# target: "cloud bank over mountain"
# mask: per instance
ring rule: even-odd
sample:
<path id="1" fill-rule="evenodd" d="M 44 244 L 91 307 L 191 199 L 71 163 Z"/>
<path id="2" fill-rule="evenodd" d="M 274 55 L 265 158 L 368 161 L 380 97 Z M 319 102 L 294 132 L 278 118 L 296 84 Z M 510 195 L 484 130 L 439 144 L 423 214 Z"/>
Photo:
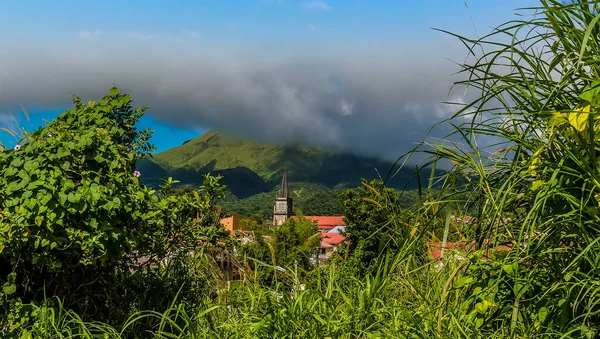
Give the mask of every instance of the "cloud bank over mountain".
<path id="1" fill-rule="evenodd" d="M 374 155 L 391 159 L 414 146 L 432 124 L 451 113 L 456 108 L 443 105 L 453 81 L 451 75 L 455 70 L 450 62 L 437 57 L 396 60 L 364 54 L 360 56 L 348 55 L 342 59 L 289 57 L 279 59 L 272 57 L 267 60 L 214 55 L 169 55 L 158 53 L 129 51 L 115 56 L 84 53 L 0 55 L 0 105 L 1 112 L 21 104 L 48 107 L 69 105 L 70 92 L 75 92 L 86 100 L 97 99 L 114 83 L 133 96 L 137 105 L 147 105 L 156 119 L 183 126 L 204 126 L 232 132 L 266 141 L 298 141 L 336 147 L 362 154 Z M 95 33 L 85 33 L 86 38 L 93 37 Z"/>
<path id="2" fill-rule="evenodd" d="M 223 130 L 264 141 L 296 141 L 339 148 L 359 154 L 394 159 L 420 142 L 431 126 L 454 112 L 458 107 L 443 105 L 443 101 L 466 102 L 462 92 L 448 93 L 453 83 L 461 78 L 451 75 L 459 70 L 455 63 L 464 60 L 468 50 L 456 38 L 430 29 L 437 26 L 471 38 L 485 33 L 514 15 L 515 8 L 538 2 L 534 0 L 510 0 L 495 2 L 402 2 L 398 1 L 381 4 L 365 0 L 260 0 L 240 1 L 227 0 L 214 2 L 122 2 L 114 1 L 70 3 L 52 2 L 34 6 L 26 2 L 9 2 L 2 9 L 11 15 L 0 23 L 0 43 L 0 120 L 5 112 L 18 110 L 22 103 L 33 111 L 69 107 L 71 91 L 87 100 L 98 99 L 113 83 L 132 95 L 137 105 L 147 105 L 156 121 L 197 129 L 202 127 Z M 438 128 L 431 136 L 445 136 L 444 128 Z"/>

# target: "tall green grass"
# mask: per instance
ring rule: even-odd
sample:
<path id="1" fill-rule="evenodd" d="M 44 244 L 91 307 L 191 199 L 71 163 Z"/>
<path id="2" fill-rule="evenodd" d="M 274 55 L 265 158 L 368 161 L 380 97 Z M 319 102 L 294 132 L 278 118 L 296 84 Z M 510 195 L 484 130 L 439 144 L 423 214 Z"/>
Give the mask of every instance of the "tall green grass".
<path id="1" fill-rule="evenodd" d="M 472 39 L 452 34 L 468 47 L 471 61 L 462 64 L 462 71 L 468 79 L 455 84 L 477 94 L 477 98 L 465 105 L 446 122 L 453 124 L 454 130 L 444 145 L 433 145 L 430 151 L 437 159 L 450 159 L 454 165 L 446 180 L 443 193 L 434 203 L 453 206 L 454 211 L 476 207 L 478 222 L 466 226 L 460 231 L 480 248 L 490 240 L 490 246 L 509 245 L 513 250 L 485 261 L 472 259 L 465 274 L 479 280 L 468 284 L 467 292 L 489 294 L 485 297 L 460 297 L 449 306 L 455 310 L 472 308 L 484 318 L 475 318 L 475 323 L 480 330 L 505 331 L 511 336 L 532 331 L 542 333 L 552 332 L 575 337 L 596 335 L 600 323 L 598 286 L 600 261 L 598 191 L 598 140 L 595 136 L 597 107 L 592 103 L 587 127 L 570 118 L 578 117 L 576 109 L 590 104 L 581 98 L 586 87 L 599 79 L 600 71 L 598 60 L 600 53 L 599 17 L 600 7 L 597 1 L 575 1 L 569 4 L 551 0 L 542 0 L 539 8 L 525 9 L 522 19 L 510 21 L 480 39 Z M 462 321 L 463 311 L 449 316 L 447 322 Z M 469 199 L 453 199 L 459 191 L 472 192 Z M 487 281 L 488 285 L 482 287 L 480 281 Z M 509 216 L 510 222 L 502 221 Z"/>
<path id="2" fill-rule="evenodd" d="M 278 289 L 259 285 L 251 281 L 235 286 L 217 299 L 207 299 L 205 305 L 193 311 L 174 301 L 171 307 L 162 312 L 144 311 L 135 313 L 120 326 L 114 327 L 100 323 L 82 321 L 76 314 L 63 309 L 59 301 L 52 306 L 45 305 L 36 307 L 34 325 L 19 334 L 20 339 L 30 336 L 37 338 L 205 338 L 359 338 L 402 337 L 413 338 L 434 337 L 438 334 L 437 321 L 439 295 L 430 295 L 428 291 L 439 291 L 446 282 L 447 273 L 453 270 L 436 271 L 432 266 L 423 267 L 419 283 L 426 281 L 431 285 L 421 290 L 415 290 L 412 286 L 416 281 L 402 278 L 398 275 L 401 265 L 400 256 L 388 257 L 380 263 L 377 273 L 361 278 L 341 277 L 337 266 L 333 265 L 312 280 L 304 290 Z M 152 323 L 152 327 L 141 332 L 137 328 L 140 322 L 145 324 Z M 452 336 L 457 332 L 442 328 L 441 334 Z M 431 305 L 423 304 L 426 300 L 433 301 Z M 415 292 L 425 293 L 419 297 Z"/>

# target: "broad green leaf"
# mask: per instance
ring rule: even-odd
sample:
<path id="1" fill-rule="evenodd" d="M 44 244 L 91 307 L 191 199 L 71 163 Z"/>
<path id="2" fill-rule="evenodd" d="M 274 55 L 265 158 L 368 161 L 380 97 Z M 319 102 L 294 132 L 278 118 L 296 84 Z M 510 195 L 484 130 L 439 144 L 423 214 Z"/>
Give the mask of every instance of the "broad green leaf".
<path id="1" fill-rule="evenodd" d="M 584 131 L 587 127 L 589 117 L 590 107 L 589 105 L 585 107 L 575 110 L 577 112 L 570 113 L 568 118 L 569 122 L 576 130 L 580 132 Z"/>
<path id="2" fill-rule="evenodd" d="M 512 274 L 514 272 L 516 264 L 504 264 L 502 267 L 505 272 L 509 274 Z"/>
<path id="3" fill-rule="evenodd" d="M 30 172 L 38 167 L 40 165 L 34 160 L 28 160 L 24 163 L 23 167 L 26 171 Z"/>
<path id="4" fill-rule="evenodd" d="M 71 192 L 68 195 L 68 201 L 72 203 L 75 203 L 79 201 L 80 199 L 79 195 L 75 193 Z"/>
<path id="5" fill-rule="evenodd" d="M 545 182 L 541 180 L 537 180 L 532 183 L 532 191 L 534 191 L 538 190 L 542 187 L 544 186 Z"/>
<path id="6" fill-rule="evenodd" d="M 16 158 L 11 162 L 10 167 L 12 167 L 16 169 L 20 168 L 23 164 L 24 163 L 23 159 L 19 158 Z"/>
<path id="7" fill-rule="evenodd" d="M 16 167 L 10 166 L 8 167 L 7 167 L 4 173 L 5 176 L 11 176 L 17 173 L 18 171 L 18 169 Z"/>
<path id="8" fill-rule="evenodd" d="M 477 317 L 475 323 L 476 328 L 480 328 L 483 324 L 484 323 L 484 319 L 481 317 Z"/>
<path id="9" fill-rule="evenodd" d="M 468 285 L 474 281 L 475 280 L 471 277 L 469 276 L 464 276 L 459 279 L 458 280 L 455 285 L 456 288 L 460 288 L 464 286 Z"/>
<path id="10" fill-rule="evenodd" d="M 476 303 L 475 308 L 478 313 L 483 314 L 487 311 L 488 307 L 488 304 L 484 301 Z"/>
<path id="11" fill-rule="evenodd" d="M 600 81 L 596 80 L 594 80 L 589 84 L 585 87 L 580 95 L 580 98 L 595 106 L 599 103 L 597 101 L 599 94 L 600 96 Z"/>
<path id="12" fill-rule="evenodd" d="M 541 323 L 543 323 L 545 320 L 548 314 L 548 309 L 545 307 L 541 307 L 538 311 L 538 321 Z"/>
<path id="13" fill-rule="evenodd" d="M 60 192 L 59 195 L 59 203 L 64 206 L 68 198 L 68 195 L 62 192 Z"/>
<path id="14" fill-rule="evenodd" d="M 513 288 L 513 291 L 516 297 L 520 299 L 527 291 L 530 283 L 522 279 L 519 279 L 515 281 L 515 284 Z"/>

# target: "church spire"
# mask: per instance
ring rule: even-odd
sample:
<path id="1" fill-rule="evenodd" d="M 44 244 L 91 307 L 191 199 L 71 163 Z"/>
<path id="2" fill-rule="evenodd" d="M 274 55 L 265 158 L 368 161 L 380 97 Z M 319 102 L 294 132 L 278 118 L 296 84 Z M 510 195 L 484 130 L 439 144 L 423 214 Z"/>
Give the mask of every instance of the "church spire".
<path id="1" fill-rule="evenodd" d="M 293 216 L 293 200 L 290 194 L 288 186 L 287 170 L 284 170 L 283 176 L 280 189 L 277 195 L 275 202 L 273 213 L 273 225 L 278 226 L 282 225 L 289 217 Z"/>
<path id="2" fill-rule="evenodd" d="M 290 198 L 289 190 L 288 187 L 287 170 L 284 170 L 283 176 L 279 192 L 277 198 Z"/>

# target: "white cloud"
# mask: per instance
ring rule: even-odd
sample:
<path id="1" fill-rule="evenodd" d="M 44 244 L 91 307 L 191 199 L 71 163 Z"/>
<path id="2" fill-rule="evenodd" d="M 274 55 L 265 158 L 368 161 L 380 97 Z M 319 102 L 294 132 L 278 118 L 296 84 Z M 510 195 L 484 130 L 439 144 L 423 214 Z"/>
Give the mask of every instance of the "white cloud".
<path id="1" fill-rule="evenodd" d="M 464 107 L 467 104 L 462 96 L 458 96 L 451 99 L 444 103 L 436 104 L 434 109 L 435 115 L 439 118 L 447 118 L 454 114 Z M 471 120 L 475 111 L 474 107 L 471 107 L 461 114 L 461 117 L 466 120 Z"/>
<path id="2" fill-rule="evenodd" d="M 354 104 L 350 104 L 349 102 L 344 99 L 339 102 L 340 115 L 345 116 L 353 115 L 354 114 L 353 107 L 354 109 Z"/>
<path id="3" fill-rule="evenodd" d="M 102 31 L 98 30 L 92 32 L 90 31 L 81 31 L 76 35 L 81 39 L 86 39 L 84 40 L 94 39 L 98 39 L 102 35 Z"/>
<path id="4" fill-rule="evenodd" d="M 318 0 L 314 0 L 309 2 L 304 2 L 301 4 L 304 9 L 308 11 L 329 11 L 332 9 L 331 8 L 328 4 L 323 1 Z"/>
<path id="5" fill-rule="evenodd" d="M 312 24 L 308 24 L 307 28 L 311 31 L 316 31 L 317 27 L 313 24 L 311 23 Z"/>

